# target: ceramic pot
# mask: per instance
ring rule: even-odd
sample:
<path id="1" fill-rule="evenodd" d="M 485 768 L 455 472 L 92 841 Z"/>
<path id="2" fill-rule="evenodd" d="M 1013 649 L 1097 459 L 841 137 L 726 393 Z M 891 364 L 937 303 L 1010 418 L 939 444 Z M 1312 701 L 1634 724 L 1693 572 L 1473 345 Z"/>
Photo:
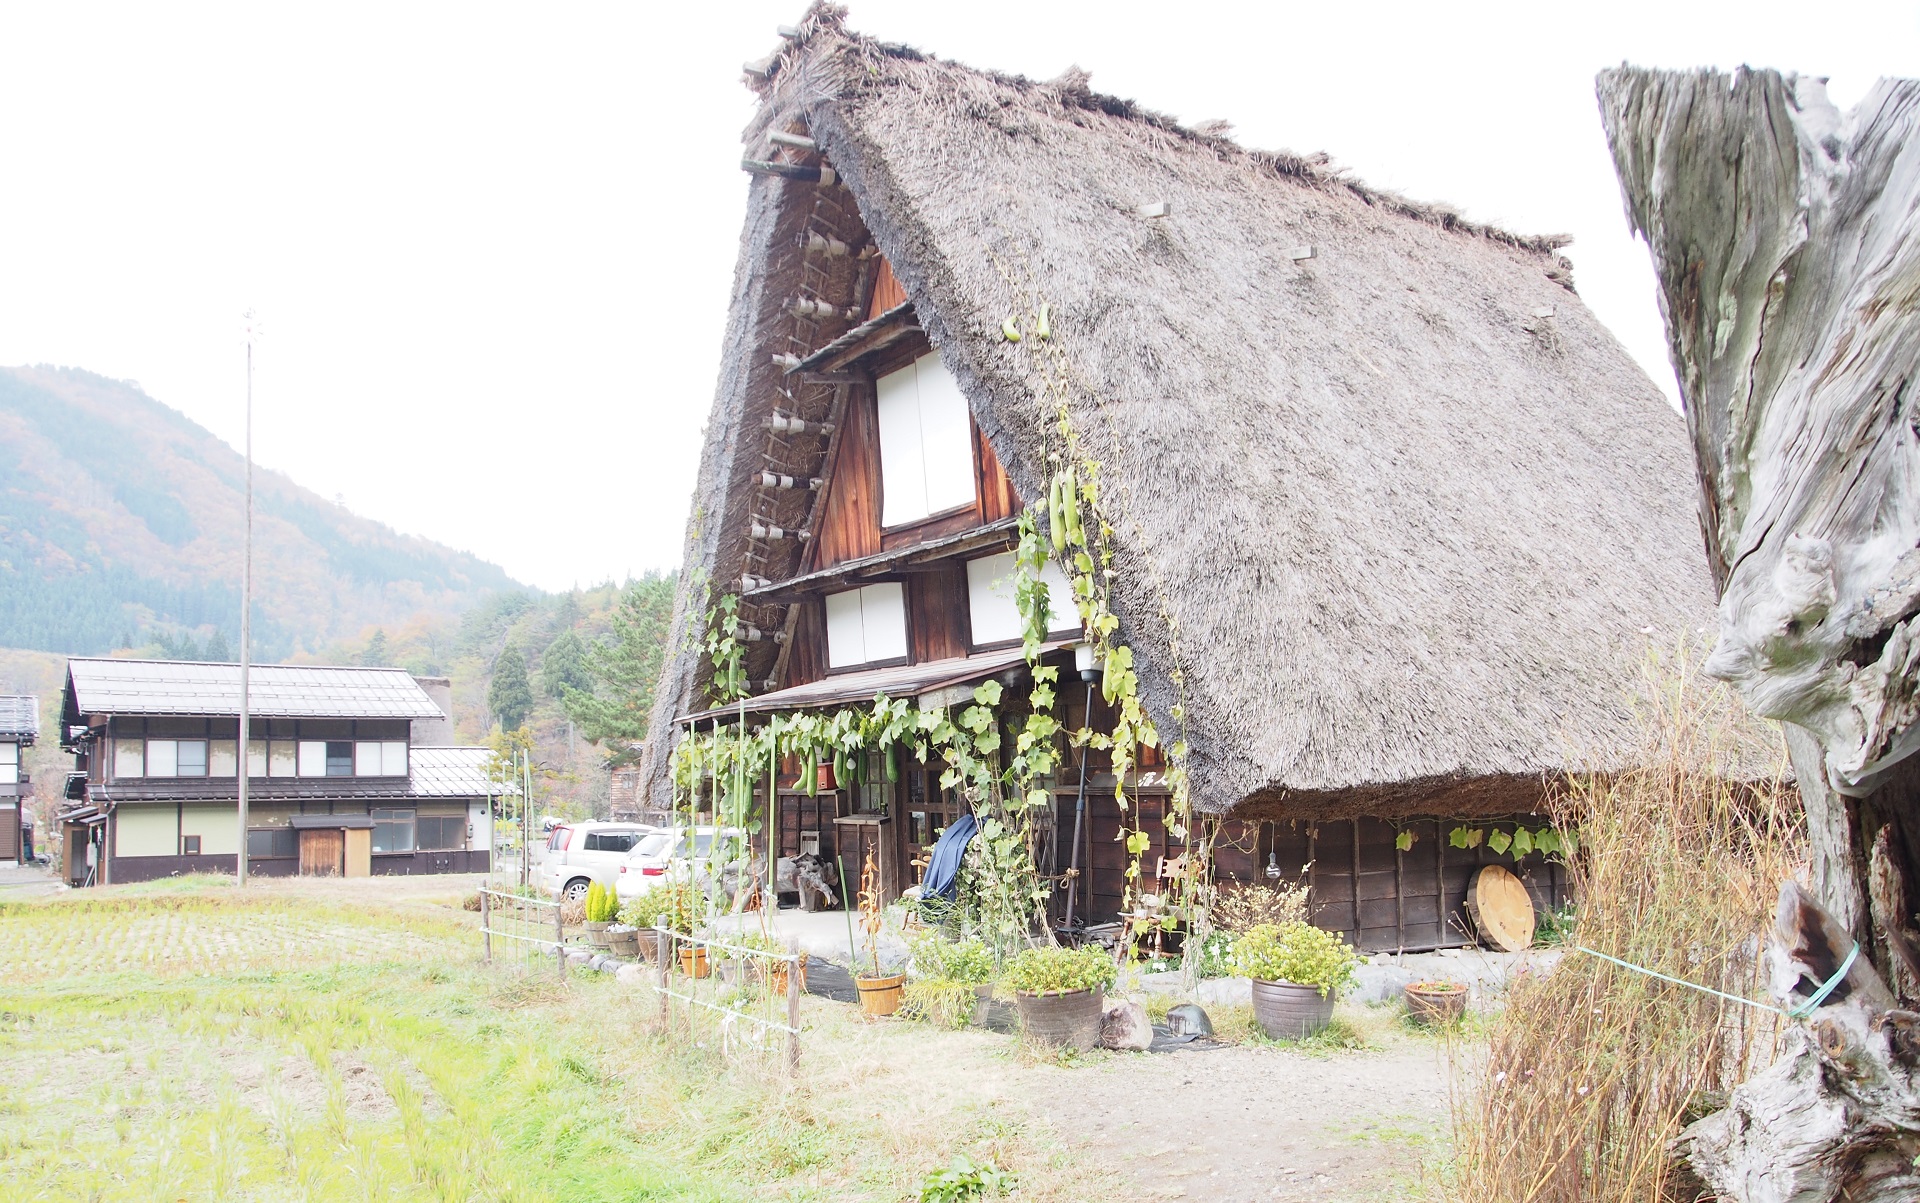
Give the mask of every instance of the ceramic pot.
<path id="1" fill-rule="evenodd" d="M 1038 1042 L 1064 1048 L 1091 1050 L 1099 1045 L 1104 1004 L 1104 990 L 1096 987 L 1084 990 L 1040 993 L 1017 992 L 1016 998 L 1023 1034 Z"/>
<path id="2" fill-rule="evenodd" d="M 1333 1009 L 1333 999 L 1330 992 L 1323 998 L 1319 988 L 1288 982 L 1256 980 L 1252 981 L 1252 1006 L 1256 1020 L 1269 1037 L 1280 1040 L 1301 1040 L 1324 1030 L 1330 1022 Z"/>
<path id="3" fill-rule="evenodd" d="M 1406 988 L 1404 994 L 1411 1018 L 1416 1022 L 1427 1026 L 1440 1027 L 1456 1023 L 1463 1018 L 1468 994 L 1466 986 L 1455 983 L 1446 983 L 1447 989 L 1434 988 L 1436 983 L 1413 983 Z"/>
<path id="4" fill-rule="evenodd" d="M 679 951 L 680 968 L 684 975 L 695 978 L 706 978 L 710 976 L 711 970 L 707 951 L 704 946 L 682 947 Z"/>

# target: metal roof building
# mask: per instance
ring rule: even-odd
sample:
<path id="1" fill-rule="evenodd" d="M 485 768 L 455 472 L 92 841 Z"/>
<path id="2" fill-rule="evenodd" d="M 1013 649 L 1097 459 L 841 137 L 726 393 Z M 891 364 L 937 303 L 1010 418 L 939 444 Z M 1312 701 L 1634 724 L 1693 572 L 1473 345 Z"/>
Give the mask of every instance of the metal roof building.
<path id="1" fill-rule="evenodd" d="M 38 712 L 38 699 L 31 695 L 0 695 L 0 737 L 30 742 L 37 737 L 39 731 Z"/>
<path id="2" fill-rule="evenodd" d="M 241 705 L 239 664 L 92 658 L 69 659 L 62 720 L 68 726 L 86 723 L 86 716 L 99 714 L 237 716 Z M 262 718 L 380 718 L 435 719 L 444 717 L 441 709 L 404 669 L 297 665 L 253 665 L 250 680 L 250 713 Z"/>

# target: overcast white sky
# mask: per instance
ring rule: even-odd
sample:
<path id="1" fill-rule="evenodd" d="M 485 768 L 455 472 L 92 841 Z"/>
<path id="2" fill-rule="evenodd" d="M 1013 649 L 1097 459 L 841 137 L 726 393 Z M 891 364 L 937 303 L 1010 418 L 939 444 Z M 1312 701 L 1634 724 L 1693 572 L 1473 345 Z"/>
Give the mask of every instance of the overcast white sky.
<path id="1" fill-rule="evenodd" d="M 738 76 L 805 7 L 799 0 L 733 0 L 723 5 L 608 4 L 0 5 L 0 364 L 67 364 L 130 380 L 239 445 L 244 389 L 240 312 L 256 306 L 266 329 L 256 368 L 256 453 L 262 462 L 372 518 L 482 554 L 529 583 L 557 589 L 676 564 L 717 361 L 747 181 L 736 166 L 753 99 Z M 1276 4 L 852 0 L 853 27 L 969 63 L 1047 79 L 1078 62 L 1100 88 L 1190 121 L 1224 116 L 1247 146 L 1327 151 L 1362 178 L 1526 232 L 1571 232 L 1578 290 L 1664 388 L 1673 392 L 1644 249 L 1628 238 L 1593 99 L 1593 72 L 1623 60 L 1666 66 L 1763 64 L 1831 76 L 1835 102 L 1850 106 L 1876 76 L 1920 72 L 1916 4 Z"/>

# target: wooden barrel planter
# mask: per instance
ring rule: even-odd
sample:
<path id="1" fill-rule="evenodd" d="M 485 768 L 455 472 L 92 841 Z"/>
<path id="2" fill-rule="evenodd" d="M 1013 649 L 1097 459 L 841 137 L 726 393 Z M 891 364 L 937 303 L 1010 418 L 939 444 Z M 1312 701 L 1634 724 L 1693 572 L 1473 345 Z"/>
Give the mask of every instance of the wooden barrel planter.
<path id="1" fill-rule="evenodd" d="M 1468 987 L 1461 983 L 1441 981 L 1414 982 L 1405 988 L 1405 996 L 1410 1016 L 1415 1022 L 1426 1026 L 1441 1027 L 1457 1023 L 1463 1018 L 1468 994 Z"/>
<path id="2" fill-rule="evenodd" d="M 605 931 L 610 925 L 610 921 L 586 921 L 584 926 L 589 942 L 595 946 L 605 948 L 610 945 Z"/>
<path id="3" fill-rule="evenodd" d="M 1323 997 L 1318 987 L 1255 979 L 1252 983 L 1252 1005 L 1256 1021 L 1270 1038 L 1284 1040 L 1304 1039 L 1326 1029 L 1334 1011 L 1331 993 Z"/>
<path id="4" fill-rule="evenodd" d="M 1038 1042 L 1064 1048 L 1090 1050 L 1099 1046 L 1105 994 L 1100 987 L 1085 990 L 1039 993 L 1017 992 L 1016 998 L 1023 1034 Z"/>
<path id="5" fill-rule="evenodd" d="M 903 989 L 906 975 L 902 973 L 876 977 L 859 977 L 856 981 L 863 1012 L 870 1016 L 891 1016 L 898 1010 L 903 998 Z"/>
<path id="6" fill-rule="evenodd" d="M 707 949 L 701 946 L 692 946 L 679 949 L 680 968 L 684 975 L 695 978 L 708 978 L 711 972 Z"/>
<path id="7" fill-rule="evenodd" d="M 610 951 L 616 956 L 634 959 L 639 958 L 638 931 L 630 926 L 620 930 L 608 929 L 606 934 Z"/>

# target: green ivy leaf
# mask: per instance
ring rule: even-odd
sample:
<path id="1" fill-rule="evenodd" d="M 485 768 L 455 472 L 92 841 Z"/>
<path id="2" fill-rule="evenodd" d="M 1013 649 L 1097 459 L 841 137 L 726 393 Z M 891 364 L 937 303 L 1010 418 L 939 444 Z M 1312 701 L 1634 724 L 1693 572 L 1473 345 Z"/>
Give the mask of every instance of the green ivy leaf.
<path id="1" fill-rule="evenodd" d="M 1514 859 L 1518 860 L 1531 853 L 1535 848 L 1534 840 L 1530 832 L 1524 828 L 1517 828 L 1513 835 L 1512 842 Z"/>
<path id="2" fill-rule="evenodd" d="M 1465 849 L 1469 847 L 1468 841 L 1469 833 L 1467 827 L 1461 826 L 1452 829 L 1449 833 L 1449 844 L 1453 847 L 1459 849 Z"/>
<path id="3" fill-rule="evenodd" d="M 1495 853 L 1505 853 L 1514 843 L 1514 838 L 1505 831 L 1495 830 L 1487 839 L 1487 844 Z"/>
<path id="4" fill-rule="evenodd" d="M 1411 849 L 1414 843 L 1415 836 L 1411 830 L 1402 830 L 1396 835 L 1395 845 L 1398 850 L 1403 852 Z"/>

